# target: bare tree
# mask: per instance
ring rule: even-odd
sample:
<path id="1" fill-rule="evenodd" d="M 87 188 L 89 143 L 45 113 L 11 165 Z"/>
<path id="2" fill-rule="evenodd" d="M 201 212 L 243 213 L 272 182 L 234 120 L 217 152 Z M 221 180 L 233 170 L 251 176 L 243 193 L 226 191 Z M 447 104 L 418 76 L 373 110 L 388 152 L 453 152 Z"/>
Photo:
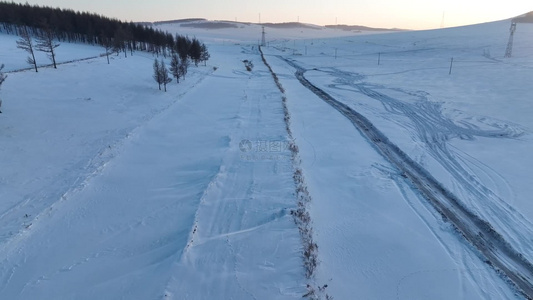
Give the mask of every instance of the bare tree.
<path id="1" fill-rule="evenodd" d="M 0 67 L 0 89 L 2 85 L 2 84 L 5 80 L 7 77 L 7 75 L 2 72 L 3 68 L 4 68 L 4 64 L 1 64 Z"/>
<path id="2" fill-rule="evenodd" d="M 38 72 L 38 70 L 34 54 L 34 47 L 32 38 L 28 31 L 26 27 L 23 27 L 20 32 L 20 39 L 16 41 L 17 47 L 26 51 L 31 55 L 27 57 L 27 63 L 34 66 L 36 72 Z"/>
<path id="3" fill-rule="evenodd" d="M 109 55 L 113 53 L 114 49 L 114 46 L 110 38 L 104 37 L 103 34 L 100 38 L 100 40 L 102 47 L 104 47 L 107 60 L 108 64 L 110 64 Z"/>
<path id="4" fill-rule="evenodd" d="M 165 93 L 167 90 L 166 88 L 167 84 L 171 82 L 172 80 L 172 78 L 170 78 L 168 69 L 167 69 L 165 64 L 163 60 L 161 58 L 160 68 L 162 84 L 164 85 L 164 89 Z"/>
<path id="5" fill-rule="evenodd" d="M 3 68 L 4 68 L 4 64 L 1 64 L 0 67 L 0 87 L 7 77 L 7 75 L 2 72 Z M 1 108 L 2 104 L 2 100 L 0 98 L 0 113 L 2 113 Z"/>
<path id="6" fill-rule="evenodd" d="M 118 56 L 122 50 L 123 52 L 124 50 L 124 54 L 127 59 L 126 39 L 126 34 L 123 28 L 119 27 L 115 32 L 113 40 L 115 50 Z"/>
<path id="7" fill-rule="evenodd" d="M 188 57 L 184 57 L 186 58 L 182 58 L 179 65 L 179 72 L 180 76 L 178 77 L 185 79 L 185 75 L 187 74 L 189 65 L 190 65 L 190 61 L 189 61 Z"/>
<path id="8" fill-rule="evenodd" d="M 131 32 L 128 28 L 124 27 L 119 27 L 115 32 L 115 34 L 113 40 L 115 49 L 117 53 L 117 56 L 122 50 L 124 53 L 125 58 L 127 58 L 127 52 L 128 48 L 130 49 L 130 53 L 132 56 L 133 51 L 131 43 L 133 36 Z"/>
<path id="9" fill-rule="evenodd" d="M 206 45 L 202 43 L 201 46 L 201 52 L 200 61 L 202 61 L 204 62 L 204 66 L 206 66 L 207 59 L 208 61 L 210 57 L 210 55 Z"/>
<path id="10" fill-rule="evenodd" d="M 200 42 L 195 38 L 193 38 L 191 44 L 189 48 L 188 55 L 194 63 L 196 68 L 201 60 L 201 57 L 202 51 Z"/>
<path id="11" fill-rule="evenodd" d="M 161 59 L 160 63 L 157 59 L 154 60 L 153 69 L 154 73 L 153 76 L 154 80 L 158 83 L 160 91 L 162 83 L 164 86 L 164 90 L 166 93 L 166 85 L 172 81 L 172 80 L 169 75 L 169 72 L 163 60 Z"/>
<path id="12" fill-rule="evenodd" d="M 55 57 L 56 56 L 55 49 L 60 46 L 60 44 L 55 42 L 54 43 L 55 36 L 52 30 L 47 26 L 45 26 L 45 27 L 39 35 L 37 39 L 37 43 L 36 48 L 39 51 L 47 53 L 47 55 L 51 60 L 53 62 L 53 66 L 57 69 Z"/>
<path id="13" fill-rule="evenodd" d="M 161 76 L 162 74 L 160 70 L 161 68 L 159 61 L 158 62 L 157 57 L 154 61 L 153 68 L 153 76 L 154 80 L 158 83 L 159 89 L 160 90 L 161 90 L 161 86 L 162 80 Z"/>
<path id="14" fill-rule="evenodd" d="M 180 63 L 179 56 L 175 53 L 173 54 L 172 54 L 170 66 L 170 73 L 174 76 L 172 77 L 176 78 L 177 83 L 179 83 L 180 75 L 181 77 L 180 68 Z"/>

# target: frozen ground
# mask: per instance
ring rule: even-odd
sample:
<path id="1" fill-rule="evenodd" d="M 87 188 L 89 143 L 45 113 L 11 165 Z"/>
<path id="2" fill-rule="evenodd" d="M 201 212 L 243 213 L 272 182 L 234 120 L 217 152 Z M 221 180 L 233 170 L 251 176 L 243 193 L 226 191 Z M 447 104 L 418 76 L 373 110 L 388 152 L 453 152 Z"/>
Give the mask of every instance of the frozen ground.
<path id="1" fill-rule="evenodd" d="M 33 69 L 32 65 L 27 64 L 26 59 L 30 54 L 25 51 L 18 48 L 16 42 L 19 38 L 17 36 L 5 34 L 0 32 L 0 39 L 2 42 L 0 45 L 0 63 L 6 64 L 5 65 L 4 71 L 8 72 L 11 71 L 25 69 Z M 86 45 L 80 44 L 60 43 L 60 46 L 56 50 L 56 62 L 60 64 L 63 63 L 78 59 L 85 59 L 99 56 L 105 52 L 102 47 L 87 47 Z M 44 52 L 34 51 L 35 57 L 38 66 L 43 66 L 52 65 L 51 61 Z"/>
<path id="2" fill-rule="evenodd" d="M 345 118 L 298 82 L 294 68 L 278 57 L 290 59 L 307 70 L 306 78 L 366 117 L 393 142 L 461 199 L 466 207 L 488 221 L 525 256 L 530 259 L 533 207 L 528 203 L 531 136 L 530 78 L 533 74 L 531 25 L 519 24 L 515 38 L 515 58 L 503 59 L 508 36 L 508 21 L 444 30 L 345 37 L 347 32 L 292 29 L 267 29 L 267 59 L 285 88 L 293 135 L 300 150 L 301 164 L 312 199 L 310 208 L 320 261 L 315 277 L 308 281 L 302 266 L 300 238 L 289 211 L 297 205 L 280 94 L 256 50 L 261 27 L 213 29 L 183 28 L 168 23 L 160 28 L 194 36 L 207 41 L 212 57 L 207 67 L 192 68 L 186 80 L 178 85 L 171 83 L 167 94 L 159 91 L 151 76 L 152 55 L 136 52 L 132 58 L 115 57 L 109 66 L 103 58 L 62 65 L 56 69 L 10 73 L 0 92 L 4 113 L 0 115 L 0 154 L 5 158 L 0 163 L 0 299 L 299 299 L 307 292 L 306 283 L 327 284 L 327 293 L 337 299 L 513 299 L 522 297 L 457 232 Z M 16 38 L 0 34 L 0 59 L 9 71 L 26 67 L 24 53 L 14 47 Z M 98 56 L 102 48 L 63 44 L 59 61 Z M 253 60 L 254 72 L 245 72 L 242 59 Z M 455 60 L 452 76 L 448 75 L 451 56 Z"/>
<path id="3" fill-rule="evenodd" d="M 37 73 L 29 71 L 10 74 L 2 90 L 4 109 L 0 123 L 1 152 L 4 158 L 0 172 L 1 223 L 0 240 L 0 296 L 7 299 L 133 299 L 169 298 L 173 299 L 246 298 L 298 298 L 305 293 L 305 280 L 301 263 L 299 234 L 288 211 L 295 206 L 290 155 L 285 148 L 286 135 L 280 98 L 265 68 L 258 64 L 253 73 L 246 72 L 241 60 L 254 58 L 242 53 L 240 46 L 219 46 L 211 49 L 216 71 L 211 67 L 192 68 L 186 80 L 179 85 L 170 85 L 168 93 L 160 92 L 151 78 L 152 56 L 138 52 L 127 59 L 117 58 L 108 66 L 104 58 L 64 65 L 57 70 L 46 68 Z M 272 142 L 277 146 L 260 152 L 259 145 Z M 251 146 L 245 153 L 240 147 L 241 141 L 249 141 Z"/>
<path id="4" fill-rule="evenodd" d="M 283 70 L 281 78 L 289 78 L 296 71 L 290 67 L 287 71 L 276 55 L 291 60 L 306 69 L 306 78 L 372 121 L 377 128 L 459 197 L 462 204 L 477 215 L 491 223 L 518 251 L 531 260 L 531 204 L 527 201 L 530 189 L 529 180 L 531 139 L 529 135 L 531 128 L 528 84 L 532 74 L 531 35 L 532 24 L 520 24 L 515 37 L 514 58 L 503 59 L 508 36 L 509 22 L 498 22 L 468 27 L 424 32 L 412 32 L 351 38 L 315 40 L 313 44 L 307 43 L 282 44 L 269 48 L 272 62 Z M 449 76 L 450 57 L 454 57 L 454 68 Z M 306 106 L 312 101 L 306 96 Z M 316 143 L 310 151 L 315 153 Z"/>

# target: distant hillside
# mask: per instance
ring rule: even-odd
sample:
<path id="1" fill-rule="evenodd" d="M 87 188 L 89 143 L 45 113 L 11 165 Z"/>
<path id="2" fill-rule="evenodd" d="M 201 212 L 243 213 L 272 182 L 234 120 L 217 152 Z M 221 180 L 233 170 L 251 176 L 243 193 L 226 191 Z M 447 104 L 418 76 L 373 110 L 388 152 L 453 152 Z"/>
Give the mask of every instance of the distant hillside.
<path id="1" fill-rule="evenodd" d="M 303 28 L 319 30 L 323 28 L 322 27 L 317 25 L 306 24 L 297 22 L 287 22 L 283 23 L 264 23 L 258 24 L 267 27 L 284 29 Z"/>
<path id="2" fill-rule="evenodd" d="M 326 25 L 325 27 L 334 29 L 338 29 L 346 31 L 404 31 L 403 29 L 391 28 L 393 29 L 379 28 L 375 28 L 357 25 Z"/>
<path id="3" fill-rule="evenodd" d="M 184 23 L 180 24 L 180 27 L 191 27 L 195 28 L 212 29 L 236 28 L 240 27 L 235 23 L 233 22 L 210 21 L 205 21 L 207 22 L 202 22 Z"/>
<path id="4" fill-rule="evenodd" d="M 193 19 L 181 19 L 165 21 L 160 21 L 152 23 L 142 23 L 145 25 L 156 25 L 177 24 L 181 27 L 208 29 L 215 29 L 238 28 L 247 25 L 255 25 L 264 26 L 269 28 L 286 29 L 294 29 L 301 28 L 319 30 L 326 28 L 348 31 L 392 31 L 404 31 L 401 29 L 391 28 L 375 28 L 357 25 L 328 25 L 324 26 L 295 22 L 271 23 L 257 23 L 226 21 L 215 21 L 199 18 L 195 18 Z"/>
<path id="5" fill-rule="evenodd" d="M 163 21 L 159 21 L 151 23 L 150 24 L 158 25 L 171 24 L 181 23 L 196 22 L 206 22 L 207 20 L 208 19 L 200 18 L 190 18 L 186 19 L 180 19 Z"/>
<path id="6" fill-rule="evenodd" d="M 533 11 L 530 12 L 525 14 L 514 18 L 513 21 L 517 22 L 518 23 L 533 23 Z"/>
<path id="7" fill-rule="evenodd" d="M 273 28 L 288 29 L 301 28 L 305 28 L 319 30 L 323 28 L 322 26 L 307 24 L 296 22 L 274 23 L 251 23 L 245 22 L 223 21 L 214 21 L 203 19 L 180 19 L 176 20 L 155 22 L 152 24 L 156 25 L 173 24 L 178 24 L 182 27 L 200 28 L 207 29 L 217 29 L 234 28 L 238 28 L 244 25 L 258 25 Z"/>
<path id="8" fill-rule="evenodd" d="M 211 21 L 206 19 L 200 18 L 191 18 L 187 19 L 181 19 L 165 21 L 159 21 L 148 24 L 158 26 L 158 25 L 177 24 L 181 27 L 197 28 L 204 29 L 219 29 L 234 28 L 238 28 L 244 25 L 248 25 L 251 23 L 245 23 L 229 21 Z"/>

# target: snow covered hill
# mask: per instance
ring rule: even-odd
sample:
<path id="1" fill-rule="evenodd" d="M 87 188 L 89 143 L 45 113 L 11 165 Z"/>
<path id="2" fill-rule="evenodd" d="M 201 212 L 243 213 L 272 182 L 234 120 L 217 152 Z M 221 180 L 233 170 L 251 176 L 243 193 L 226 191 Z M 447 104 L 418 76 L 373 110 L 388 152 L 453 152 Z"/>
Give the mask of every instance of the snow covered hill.
<path id="1" fill-rule="evenodd" d="M 305 70 L 306 78 L 340 101 L 366 117 L 395 144 L 460 199 L 461 205 L 490 224 L 519 252 L 529 260 L 533 261 L 531 245 L 532 230 L 530 170 L 533 165 L 529 152 L 533 145 L 530 133 L 532 128 L 530 99 L 533 62 L 531 33 L 533 28 L 530 24 L 519 24 L 514 39 L 513 58 L 503 58 L 508 42 L 510 21 L 439 30 L 281 43 L 269 48 L 270 60 L 287 90 L 292 112 L 296 119 L 294 131 L 299 137 L 304 168 L 317 209 L 314 218 L 321 253 L 323 278 L 332 278 L 332 295 L 367 297 L 411 299 L 441 298 L 446 299 L 488 299 L 513 298 L 510 294 L 495 292 L 504 285 L 490 267 L 471 255 L 476 252 L 466 246 L 462 237 L 449 228 L 445 228 L 440 216 L 426 199 L 409 194 L 413 188 L 398 169 L 367 155 L 374 150 L 362 150 L 366 142 L 346 119 L 336 111 L 327 118 L 324 112 L 332 109 L 300 85 L 294 77 L 295 69 L 290 65 L 298 65 Z M 431 254 L 431 261 L 442 263 L 447 260 L 415 240 L 413 229 L 429 228 L 451 262 L 448 267 L 415 267 L 425 257 L 417 251 Z M 371 292 L 334 285 L 334 278 L 343 277 L 345 281 L 355 277 L 364 286 L 370 286 Z M 436 289 L 403 290 L 404 278 L 420 283 L 425 282 Z M 411 210 L 408 215 L 400 216 L 398 205 L 407 205 Z M 421 220 L 425 225 L 407 225 L 410 218 Z M 349 269 L 343 263 L 354 257 L 358 258 Z M 364 162 L 370 163 L 365 169 L 351 169 Z M 388 189 L 397 190 L 398 196 L 385 194 Z M 464 283 L 473 283 L 472 295 Z M 445 278 L 457 280 L 458 284 L 446 283 Z M 404 227 L 410 232 L 391 232 Z M 399 273 L 395 279 L 393 273 L 388 267 Z M 413 255 L 410 260 L 403 253 Z M 339 249 L 345 249 L 344 254 L 339 254 Z"/>
<path id="2" fill-rule="evenodd" d="M 172 82 L 167 93 L 160 92 L 152 78 L 152 54 L 137 52 L 131 57 L 114 56 L 109 66 L 101 48 L 67 43 L 59 46 L 58 59 L 63 62 L 94 57 L 38 71 L 11 72 L 0 92 L 4 112 L 0 117 L 0 299 L 301 299 L 310 286 L 326 286 L 327 294 L 337 299 L 522 299 L 522 295 L 469 243 L 374 146 L 355 129 L 351 122 L 297 81 L 294 65 L 304 69 L 307 80 L 367 118 L 395 144 L 461 200 L 461 204 L 489 223 L 528 260 L 533 261 L 532 237 L 533 207 L 529 202 L 532 160 L 531 81 L 533 73 L 533 24 L 517 24 L 512 58 L 504 58 L 511 22 L 504 21 L 442 30 L 380 34 L 357 34 L 333 29 L 267 28 L 266 59 L 282 84 L 284 93 L 277 88 L 268 68 L 263 64 L 257 45 L 262 30 L 260 26 L 213 28 L 182 27 L 175 23 L 158 24 L 157 28 L 196 37 L 207 42 L 212 57 L 207 66 L 192 67 L 184 82 Z M 299 162 L 313 202 L 309 206 L 320 263 L 312 279 L 306 279 L 299 233 L 290 212 L 297 207 L 292 164 L 281 97 L 286 97 L 292 134 L 300 151 Z M 0 60 L 9 72 L 25 68 L 25 53 L 15 47 L 16 36 L 0 35 Z M 246 71 L 243 60 L 253 61 L 253 71 Z"/>

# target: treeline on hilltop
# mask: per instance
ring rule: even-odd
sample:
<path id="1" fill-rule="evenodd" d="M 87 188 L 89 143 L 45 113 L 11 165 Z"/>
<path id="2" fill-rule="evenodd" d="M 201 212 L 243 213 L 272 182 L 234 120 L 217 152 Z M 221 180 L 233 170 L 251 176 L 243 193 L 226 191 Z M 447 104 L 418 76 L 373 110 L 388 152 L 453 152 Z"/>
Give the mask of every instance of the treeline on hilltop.
<path id="1" fill-rule="evenodd" d="M 181 57 L 187 56 L 197 64 L 202 60 L 202 50 L 206 51 L 204 45 L 194 38 L 192 39 L 179 35 L 174 36 L 168 32 L 164 32 L 142 24 L 130 22 L 123 22 L 119 20 L 109 18 L 96 14 L 84 12 L 77 12 L 73 10 L 38 6 L 37 5 L 21 4 L 0 1 L 0 31 L 8 34 L 21 35 L 22 32 L 27 31 L 32 35 L 39 36 L 45 31 L 52 31 L 56 39 L 60 42 L 78 42 L 102 46 L 108 49 L 111 45 L 115 51 L 148 51 L 165 55 L 169 52 L 179 52 Z"/>

